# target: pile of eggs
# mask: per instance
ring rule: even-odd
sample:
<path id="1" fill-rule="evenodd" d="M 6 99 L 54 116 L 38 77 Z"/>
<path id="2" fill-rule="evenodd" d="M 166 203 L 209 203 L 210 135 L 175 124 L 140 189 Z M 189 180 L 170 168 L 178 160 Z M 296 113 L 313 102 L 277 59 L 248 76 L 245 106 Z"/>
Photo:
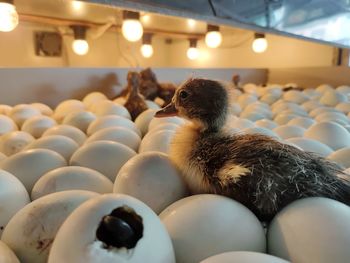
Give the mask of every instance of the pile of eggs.
<path id="1" fill-rule="evenodd" d="M 171 140 L 177 129 L 187 121 L 177 117 L 154 118 L 158 105 L 148 100 L 149 109 L 145 111 L 133 122 L 121 99 L 110 100 L 100 92 L 92 92 L 81 101 L 72 99 L 61 102 L 54 110 L 42 103 L 22 104 L 14 106 L 0 105 L 0 262 L 50 262 L 147 262 L 182 263 L 269 262 L 273 263 L 294 262 L 347 262 L 350 255 L 350 207 L 336 201 L 324 198 L 307 198 L 296 201 L 286 207 L 267 225 L 259 221 L 252 212 L 238 202 L 222 196 L 205 194 L 191 195 L 179 172 L 167 155 Z M 350 86 L 341 86 L 335 89 L 328 85 L 322 85 L 314 89 L 284 91 L 283 86 L 275 85 L 261 87 L 246 83 L 243 94 L 235 89 L 236 100 L 231 103 L 231 115 L 225 129 L 233 133 L 262 133 L 306 151 L 311 151 L 337 163 L 346 170 L 350 168 Z M 108 228 L 115 225 L 121 232 L 114 236 L 117 230 Z"/>

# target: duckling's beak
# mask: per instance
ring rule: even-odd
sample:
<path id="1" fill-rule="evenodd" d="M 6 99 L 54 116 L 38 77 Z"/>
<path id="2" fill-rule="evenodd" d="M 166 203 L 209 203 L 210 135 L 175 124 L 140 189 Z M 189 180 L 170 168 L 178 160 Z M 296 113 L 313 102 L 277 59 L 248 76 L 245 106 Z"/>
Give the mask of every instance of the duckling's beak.
<path id="1" fill-rule="evenodd" d="M 167 106 L 156 112 L 155 117 L 164 117 L 177 116 L 178 112 L 176 108 L 175 109 L 175 104 L 172 102 L 167 105 Z"/>

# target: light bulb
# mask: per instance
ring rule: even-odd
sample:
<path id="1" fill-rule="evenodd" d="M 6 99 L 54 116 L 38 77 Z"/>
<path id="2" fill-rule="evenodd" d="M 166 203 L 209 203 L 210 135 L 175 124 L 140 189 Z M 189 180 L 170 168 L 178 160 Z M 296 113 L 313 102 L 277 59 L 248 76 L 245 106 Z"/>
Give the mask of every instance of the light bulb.
<path id="1" fill-rule="evenodd" d="M 268 45 L 266 38 L 262 35 L 256 37 L 252 44 L 252 48 L 254 52 L 258 53 L 262 53 L 263 52 L 267 49 Z"/>
<path id="2" fill-rule="evenodd" d="M 144 57 L 148 58 L 152 56 L 153 54 L 153 49 L 152 45 L 148 44 L 143 44 L 141 47 L 141 52 Z"/>
<path id="3" fill-rule="evenodd" d="M 222 40 L 222 36 L 220 32 L 218 31 L 210 31 L 209 33 L 208 31 L 205 37 L 205 42 L 208 47 L 212 48 L 216 48 L 221 45 Z"/>
<path id="4" fill-rule="evenodd" d="M 123 21 L 122 28 L 122 33 L 123 35 L 128 41 L 135 42 L 141 39 L 141 38 L 143 34 L 143 29 L 142 25 L 139 20 L 133 19 L 127 19 Z"/>
<path id="5" fill-rule="evenodd" d="M 89 46 L 87 41 L 82 39 L 77 39 L 73 41 L 72 45 L 73 51 L 78 55 L 82 55 L 80 56 L 87 54 L 89 50 Z"/>
<path id="6" fill-rule="evenodd" d="M 0 31 L 5 32 L 13 31 L 18 24 L 18 14 L 14 5 L 13 4 L 0 2 Z"/>
<path id="7" fill-rule="evenodd" d="M 190 47 L 189 49 L 188 47 L 187 53 L 187 57 L 192 60 L 194 60 L 198 58 L 199 54 L 199 52 L 197 48 L 195 47 Z"/>

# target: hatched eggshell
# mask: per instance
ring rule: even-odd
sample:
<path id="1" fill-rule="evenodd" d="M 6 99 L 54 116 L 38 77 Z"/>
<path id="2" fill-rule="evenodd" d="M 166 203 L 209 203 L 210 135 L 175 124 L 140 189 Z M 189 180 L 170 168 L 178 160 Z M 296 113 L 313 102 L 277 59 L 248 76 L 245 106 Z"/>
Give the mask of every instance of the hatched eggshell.
<path id="1" fill-rule="evenodd" d="M 289 263 L 289 261 L 273 256 L 267 254 L 248 251 L 235 251 L 233 252 L 228 252 L 216 255 L 208 258 L 200 262 L 201 263 Z"/>
<path id="2" fill-rule="evenodd" d="M 81 111 L 83 111 L 85 108 L 84 104 L 81 101 L 73 99 L 69 99 L 71 100 L 65 100 L 58 104 L 54 111 L 53 117 L 55 118 L 57 122 L 61 122 L 66 115 L 72 112 Z"/>
<path id="3" fill-rule="evenodd" d="M 279 125 L 284 125 L 286 124 L 291 120 L 297 117 L 299 117 L 298 115 L 291 113 L 279 113 L 281 114 L 277 114 L 273 121 Z"/>
<path id="4" fill-rule="evenodd" d="M 5 134 L 9 132 L 18 130 L 18 128 L 15 122 L 9 117 L 5 115 L 1 115 L 0 113 L 0 136 Z"/>
<path id="5" fill-rule="evenodd" d="M 102 141 L 102 140 L 118 142 L 127 146 L 134 150 L 136 152 L 138 149 L 141 142 L 141 139 L 138 134 L 131 130 L 123 127 L 110 127 L 112 128 L 108 128 L 102 129 L 91 135 L 85 142 L 85 143 L 89 143 L 95 141 Z"/>
<path id="6" fill-rule="evenodd" d="M 261 134 L 269 136 L 275 138 L 275 139 L 279 139 L 280 137 L 273 131 L 267 128 L 259 127 L 249 127 L 251 128 L 246 128 L 240 131 L 243 133 L 250 134 Z"/>
<path id="7" fill-rule="evenodd" d="M 229 112 L 234 115 L 238 115 L 240 114 L 242 110 L 239 104 L 237 103 L 231 103 L 229 107 Z"/>
<path id="8" fill-rule="evenodd" d="M 296 125 L 301 127 L 305 129 L 309 128 L 312 125 L 317 122 L 315 120 L 307 117 L 296 117 L 288 122 L 287 125 Z"/>
<path id="9" fill-rule="evenodd" d="M 261 119 L 263 120 L 259 120 L 255 122 L 255 125 L 259 127 L 266 128 L 271 130 L 278 126 L 274 121 L 267 119 Z"/>
<path id="10" fill-rule="evenodd" d="M 53 110 L 47 105 L 42 103 L 31 103 L 30 105 L 37 109 L 41 112 L 42 115 L 51 116 L 53 114 Z"/>
<path id="11" fill-rule="evenodd" d="M 4 170 L 0 170 L 0 238 L 1 238 L 3 230 L 11 218 L 21 209 L 29 203 L 30 203 L 30 199 L 27 191 L 23 185 L 15 176 Z M 0 251 L 0 262 L 2 262 L 1 259 L 1 248 Z"/>
<path id="12" fill-rule="evenodd" d="M 146 133 L 147 133 L 149 124 L 150 122 L 153 118 L 155 114 L 156 110 L 152 109 L 148 109 L 140 114 L 135 120 L 135 124 L 137 128 L 141 131 L 143 137 Z"/>
<path id="13" fill-rule="evenodd" d="M 289 143 L 296 145 L 302 149 L 302 150 L 315 153 L 323 157 L 326 157 L 333 152 L 332 148 L 331 148 L 325 144 L 322 143 L 316 140 L 311 139 L 307 138 L 295 137 L 296 138 L 292 138 L 285 140 Z"/>
<path id="14" fill-rule="evenodd" d="M 53 243 L 50 253 L 48 263 L 81 263 L 92 262 L 107 263 L 114 262 L 137 263 L 141 262 L 164 263 L 175 263 L 175 258 L 171 240 L 165 228 L 155 213 L 147 206 L 140 201 L 130 196 L 119 194 L 107 194 L 92 199 L 78 207 L 67 219 L 60 228 Z M 131 218 L 134 225 L 139 227 L 136 229 L 142 229 L 142 238 L 136 238 L 136 246 L 132 246 L 128 249 L 121 244 L 119 249 L 112 246 L 109 247 L 104 244 L 105 240 L 101 236 L 97 237 L 96 231 L 101 229 L 102 220 L 108 216 L 112 217 L 111 212 L 115 212 L 113 218 L 121 220 L 118 216 L 118 211 L 122 211 Z M 113 234 L 105 231 L 107 237 Z M 133 218 L 141 218 L 141 220 L 137 220 Z"/>
<path id="15" fill-rule="evenodd" d="M 345 128 L 338 124 L 333 122 L 320 122 L 314 124 L 307 129 L 304 134 L 304 137 L 312 139 L 317 140 L 329 146 L 334 150 L 338 150 L 338 149 L 350 146 L 350 134 Z"/>
<path id="16" fill-rule="evenodd" d="M 74 140 L 78 145 L 82 145 L 86 139 L 86 136 L 82 131 L 75 127 L 67 125 L 57 125 L 47 130 L 43 133 L 42 137 L 46 136 L 55 135 L 60 135 L 65 136 Z"/>
<path id="17" fill-rule="evenodd" d="M 320 263 L 339 262 L 348 262 L 350 255 L 349 245 L 350 243 L 350 210 L 348 206 L 332 199 L 316 197 L 312 198 L 304 198 L 296 201 L 288 205 L 279 213 L 278 213 L 270 224 L 267 235 L 269 254 L 277 256 L 293 262 L 306 263 L 315 262 Z"/>
<path id="18" fill-rule="evenodd" d="M 225 252 L 243 250 L 261 252 L 265 252 L 266 246 L 266 241 L 264 231 L 262 225 L 252 212 L 241 204 L 233 200 L 226 197 L 217 195 L 201 194 L 184 198 L 174 203 L 164 210 L 160 215 L 161 219 L 172 239 L 177 262 L 188 263 L 197 262 L 214 255 Z"/>
<path id="19" fill-rule="evenodd" d="M 113 183 L 121 167 L 125 164 L 127 160 L 136 155 L 136 152 L 130 148 L 120 143 L 109 141 L 95 141 L 82 146 L 72 156 L 70 161 L 70 165 L 87 167 L 95 170 L 101 173 L 109 178 Z"/>
<path id="20" fill-rule="evenodd" d="M 3 263 L 20 263 L 20 262 L 15 254 L 5 243 L 0 240 L 0 262 Z"/>
<path id="21" fill-rule="evenodd" d="M 154 118 L 150 121 L 148 129 L 149 131 L 156 127 L 158 125 L 166 123 L 173 123 L 179 125 L 181 125 L 185 123 L 185 120 L 181 118 L 177 117 L 163 117 L 161 118 Z"/>
<path id="22" fill-rule="evenodd" d="M 159 110 L 160 108 L 160 106 L 154 102 L 150 100 L 145 100 L 145 102 L 148 108 L 151 109 Z"/>
<path id="23" fill-rule="evenodd" d="M 340 111 L 344 113 L 344 114 L 348 114 L 350 111 L 350 102 L 340 102 L 342 103 L 338 103 L 335 108 Z"/>
<path id="24" fill-rule="evenodd" d="M 310 100 L 305 102 L 301 105 L 307 112 L 309 112 L 317 108 L 322 107 L 322 106 L 318 101 L 314 101 Z"/>
<path id="25" fill-rule="evenodd" d="M 61 167 L 50 171 L 44 174 L 35 184 L 32 190 L 31 195 L 31 199 L 34 200 L 46 195 L 57 192 L 65 191 L 70 190 L 85 190 L 102 194 L 107 193 L 111 193 L 113 188 L 113 183 L 105 176 L 97 171 L 93 170 L 89 168 L 76 166 L 69 166 L 65 167 Z"/>
<path id="26" fill-rule="evenodd" d="M 175 131 L 167 130 L 156 130 L 158 131 L 150 132 L 143 138 L 139 147 L 139 153 L 147 152 L 149 151 L 153 151 L 165 153 L 167 154 L 169 151 L 171 141 L 175 133 Z"/>
<path id="27" fill-rule="evenodd" d="M 347 96 L 344 95 L 333 90 L 328 90 L 330 91 L 326 91 L 320 99 L 319 102 L 324 105 L 333 107 L 337 105 L 338 103 L 347 101 Z"/>
<path id="28" fill-rule="evenodd" d="M 8 117 L 12 109 L 12 107 L 8 105 L 2 104 L 0 104 L 0 114 L 7 115 Z"/>
<path id="29" fill-rule="evenodd" d="M 248 105 L 252 103 L 257 101 L 258 100 L 256 96 L 251 94 L 243 94 L 239 96 L 237 101 L 242 109 L 243 109 Z"/>
<path id="30" fill-rule="evenodd" d="M 98 196 L 98 194 L 93 192 L 76 190 L 51 194 L 38 199 L 32 202 L 20 210 L 9 222 L 4 230 L 2 237 L 2 241 L 6 243 L 17 255 L 21 262 L 25 262 L 46 263 L 47 261 L 52 242 L 53 242 L 56 234 L 62 224 L 73 210 L 89 199 Z"/>
<path id="31" fill-rule="evenodd" d="M 308 100 L 308 96 L 301 92 L 302 91 L 293 90 L 289 90 L 283 94 L 283 99 L 287 101 L 293 102 L 299 104 L 301 104 Z"/>
<path id="32" fill-rule="evenodd" d="M 332 153 L 328 156 L 327 157 L 328 159 L 333 161 L 337 163 L 345 168 L 350 168 L 350 147 L 344 147 L 346 148 L 342 148 Z"/>
<path id="33" fill-rule="evenodd" d="M 132 196 L 140 200 L 150 207 L 154 212 L 158 214 L 171 204 L 180 199 L 188 195 L 187 187 L 181 176 L 180 172 L 177 169 L 166 154 L 155 152 L 148 152 L 139 154 L 128 160 L 120 170 L 115 180 L 113 192 L 125 194 Z"/>
<path id="34" fill-rule="evenodd" d="M 77 143 L 75 141 L 68 137 L 60 135 L 50 135 L 38 139 L 38 140 L 34 141 L 26 146 L 23 150 L 36 149 L 46 149 L 54 151 L 61 155 L 64 158 L 68 161 L 69 161 L 72 155 L 79 147 Z"/>
<path id="35" fill-rule="evenodd" d="M 34 116 L 42 115 L 41 114 L 39 110 L 38 110 L 34 107 L 30 105 L 24 104 L 20 104 L 15 106 L 10 110 L 9 117 L 16 123 L 18 127 L 21 127 L 25 120 L 26 120 Z"/>
<path id="36" fill-rule="evenodd" d="M 293 125 L 282 125 L 280 126 L 273 129 L 273 130 L 277 135 L 283 139 L 286 139 L 296 137 L 302 137 L 305 131 L 305 129 L 299 126 Z"/>
<path id="37" fill-rule="evenodd" d="M 251 120 L 241 118 L 237 118 L 237 119 L 230 121 L 230 123 L 228 123 L 229 126 L 233 128 L 236 128 L 241 130 L 246 128 L 255 127 L 254 122 L 250 121 Z"/>
<path id="38" fill-rule="evenodd" d="M 55 120 L 47 116 L 33 116 L 25 121 L 22 126 L 20 130 L 27 132 L 33 136 L 35 138 L 37 138 L 41 137 L 44 132 L 48 129 L 56 125 L 57 124 Z"/>
<path id="39" fill-rule="evenodd" d="M 21 151 L 22 149 L 32 142 L 35 141 L 34 137 L 28 133 L 23 131 L 15 131 L 5 134 L 0 137 L 0 152 L 4 153 L 5 155 L 10 156 Z"/>
<path id="40" fill-rule="evenodd" d="M 101 100 L 107 100 L 107 98 L 103 93 L 95 91 L 96 92 L 91 92 L 86 95 L 83 99 L 82 102 L 84 103 L 85 107 L 89 109 L 97 102 Z"/>
<path id="41" fill-rule="evenodd" d="M 116 127 L 124 127 L 132 130 L 138 134 L 140 136 L 141 136 L 141 132 L 140 131 L 132 121 L 123 117 L 118 116 L 114 115 L 109 115 L 105 116 L 99 117 L 90 124 L 87 130 L 87 133 L 89 136 L 98 131 L 105 128 Z"/>
<path id="42" fill-rule="evenodd" d="M 63 120 L 62 123 L 68 125 L 73 126 L 79 129 L 83 132 L 85 133 L 87 129 L 91 122 L 93 122 L 96 118 L 95 114 L 91 112 L 87 111 L 78 111 L 76 112 L 72 112 L 66 115 Z"/>
<path id="43" fill-rule="evenodd" d="M 66 162 L 62 156 L 55 152 L 50 150 L 44 149 L 34 149 L 30 150 L 27 150 L 13 155 L 7 158 L 0 163 L 0 169 L 2 169 L 9 172 L 18 178 L 29 192 L 31 191 L 33 186 L 38 179 L 43 175 L 49 171 L 59 167 L 65 166 Z"/>

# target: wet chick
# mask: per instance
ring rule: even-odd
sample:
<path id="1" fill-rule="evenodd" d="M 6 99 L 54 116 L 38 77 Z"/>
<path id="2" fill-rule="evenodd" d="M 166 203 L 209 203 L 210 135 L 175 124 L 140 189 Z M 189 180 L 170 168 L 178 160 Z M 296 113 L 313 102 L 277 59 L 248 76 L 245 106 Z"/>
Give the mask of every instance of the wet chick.
<path id="1" fill-rule="evenodd" d="M 157 81 L 156 77 L 154 73 L 150 68 L 146 68 L 140 72 L 141 78 L 140 89 L 140 93 L 146 98 L 144 99 L 153 100 L 158 96 L 159 87 L 160 88 L 157 82 Z"/>
<path id="2" fill-rule="evenodd" d="M 132 118 L 132 120 L 135 120 L 139 114 L 148 109 L 147 105 L 143 97 L 139 92 L 140 80 L 140 75 L 139 73 L 130 71 L 127 76 L 128 85 L 127 86 L 128 94 L 126 98 L 126 101 L 124 105 L 126 107 L 130 114 Z"/>
<path id="3" fill-rule="evenodd" d="M 226 134 L 223 128 L 228 116 L 230 90 L 219 82 L 205 79 L 191 79 L 177 89 L 171 104 L 156 113 L 157 117 L 177 115 L 190 120 L 190 125 L 184 126 L 176 133 L 170 148 L 170 156 L 181 171 L 193 194 L 212 193 L 228 196 L 240 202 L 253 211 L 261 221 L 270 221 L 275 214 L 292 201 L 305 197 L 328 197 L 342 202 L 346 204 L 350 204 L 350 182 L 336 175 L 341 172 L 337 165 L 310 153 L 302 151 L 292 146 L 281 143 L 267 136 L 256 134 L 251 135 L 237 134 Z"/>

